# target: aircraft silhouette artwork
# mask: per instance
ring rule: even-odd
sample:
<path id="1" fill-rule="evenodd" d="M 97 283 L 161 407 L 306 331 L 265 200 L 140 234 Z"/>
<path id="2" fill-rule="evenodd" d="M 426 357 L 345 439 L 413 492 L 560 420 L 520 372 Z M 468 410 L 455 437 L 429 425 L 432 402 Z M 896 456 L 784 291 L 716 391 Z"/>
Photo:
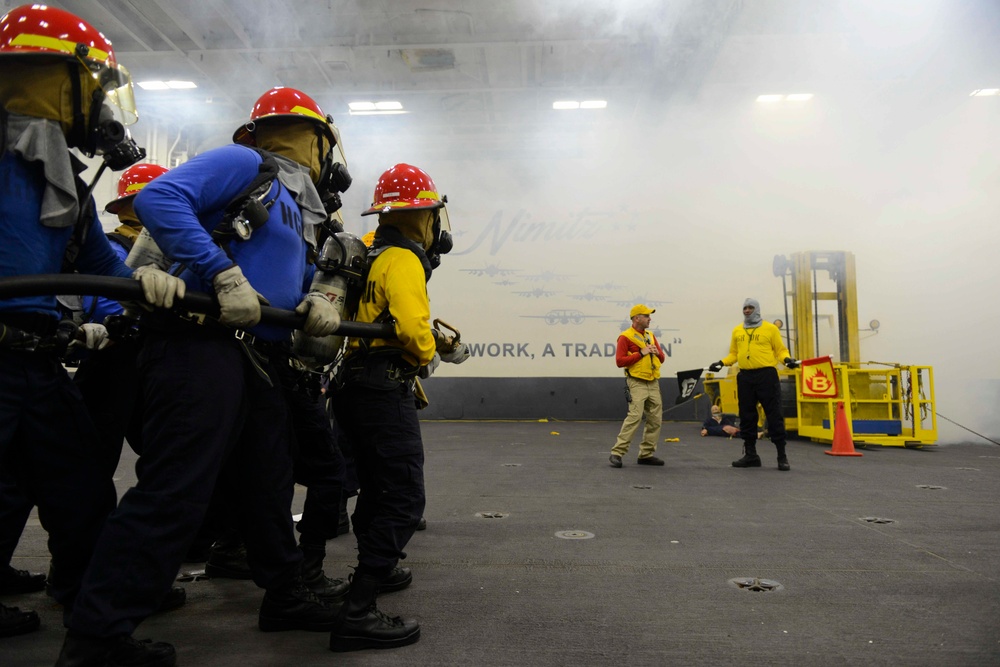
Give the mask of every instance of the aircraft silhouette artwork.
<path id="1" fill-rule="evenodd" d="M 658 301 L 652 300 L 645 296 L 639 295 L 627 300 L 616 300 L 612 302 L 618 305 L 624 307 L 628 306 L 629 307 L 636 304 L 644 304 L 654 309 L 660 306 L 673 303 L 669 301 Z"/>
<path id="2" fill-rule="evenodd" d="M 567 274 L 558 274 L 548 271 L 537 274 L 527 275 L 523 276 L 526 280 L 534 282 L 541 281 L 561 280 L 570 276 Z"/>
<path id="3" fill-rule="evenodd" d="M 527 298 L 539 298 L 552 296 L 556 294 L 556 292 L 542 288 L 535 288 L 530 290 L 516 291 L 513 293 Z"/>
<path id="4" fill-rule="evenodd" d="M 602 317 L 598 315 L 586 315 L 581 311 L 573 309 L 554 309 L 543 315 L 522 315 L 523 318 L 531 318 L 544 319 L 547 325 L 568 324 L 572 324 L 576 325 L 583 324 L 586 319 Z"/>
<path id="5" fill-rule="evenodd" d="M 490 277 L 505 276 L 511 275 L 517 272 L 517 270 L 500 268 L 498 264 L 487 264 L 484 268 L 460 269 L 461 271 L 469 273 L 474 276 L 486 276 Z"/>
<path id="6" fill-rule="evenodd" d="M 596 294 L 595 291 L 591 291 L 583 294 L 576 294 L 570 295 L 572 299 L 588 301 L 602 301 L 607 299 L 607 297 L 602 295 Z"/>

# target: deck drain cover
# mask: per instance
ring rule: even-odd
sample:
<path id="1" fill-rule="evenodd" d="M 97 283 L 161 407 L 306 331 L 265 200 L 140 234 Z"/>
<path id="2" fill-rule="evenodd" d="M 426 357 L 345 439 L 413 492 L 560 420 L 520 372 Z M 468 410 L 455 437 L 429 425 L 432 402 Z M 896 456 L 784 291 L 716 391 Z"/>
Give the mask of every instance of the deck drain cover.
<path id="1" fill-rule="evenodd" d="M 645 490 L 649 489 L 653 489 L 651 485 L 633 485 L 633 487 L 632 488 Z"/>
<path id="2" fill-rule="evenodd" d="M 206 574 L 203 568 L 202 569 L 183 571 L 180 572 L 176 579 L 177 582 L 187 583 L 211 579 Z"/>
<path id="3" fill-rule="evenodd" d="M 946 487 L 935 485 L 917 485 L 918 487 L 919 488 L 931 490 L 941 490 L 946 489 Z"/>
<path id="4" fill-rule="evenodd" d="M 488 511 L 484 512 L 480 512 L 476 513 L 476 517 L 487 519 L 501 519 L 505 518 L 510 515 L 508 513 L 492 511 Z"/>
<path id="5" fill-rule="evenodd" d="M 756 592 L 768 592 L 780 590 L 784 587 L 778 582 L 771 580 L 756 578 L 737 578 L 729 580 L 730 583 L 741 589 Z"/>
<path id="6" fill-rule="evenodd" d="M 557 531 L 555 534 L 556 537 L 563 539 L 575 540 L 590 539 L 595 537 L 594 534 L 586 531 L 576 530 L 567 530 L 565 531 Z"/>
<path id="7" fill-rule="evenodd" d="M 894 520 L 885 518 L 871 516 L 861 518 L 861 520 L 866 522 L 878 524 L 889 524 L 894 523 Z"/>
<path id="8" fill-rule="evenodd" d="M 522 464 L 516 463 L 505 463 L 504 462 L 503 467 L 520 467 L 521 465 Z"/>

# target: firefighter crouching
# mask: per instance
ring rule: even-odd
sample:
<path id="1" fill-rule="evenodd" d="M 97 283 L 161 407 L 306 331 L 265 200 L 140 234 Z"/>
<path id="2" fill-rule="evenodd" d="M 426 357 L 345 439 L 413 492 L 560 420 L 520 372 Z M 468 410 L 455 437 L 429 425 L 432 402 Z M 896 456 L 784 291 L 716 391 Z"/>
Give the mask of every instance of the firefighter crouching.
<path id="1" fill-rule="evenodd" d="M 360 491 L 352 519 L 360 553 L 347 601 L 330 636 L 330 649 L 337 652 L 374 648 L 394 648 L 418 641 L 420 630 L 417 621 L 388 616 L 377 609 L 376 598 L 380 586 L 394 571 L 422 516 L 425 503 L 423 476 L 424 454 L 413 390 L 416 376 L 434 359 L 436 346 L 430 323 L 430 309 L 426 285 L 442 254 L 449 252 L 453 244 L 444 199 L 427 173 L 411 165 L 397 164 L 382 174 L 375 188 L 372 206 L 362 215 L 379 214 L 379 223 L 369 256 L 370 265 L 355 319 L 360 322 L 393 322 L 397 340 L 350 340 L 332 405 L 338 422 L 353 446 Z"/>

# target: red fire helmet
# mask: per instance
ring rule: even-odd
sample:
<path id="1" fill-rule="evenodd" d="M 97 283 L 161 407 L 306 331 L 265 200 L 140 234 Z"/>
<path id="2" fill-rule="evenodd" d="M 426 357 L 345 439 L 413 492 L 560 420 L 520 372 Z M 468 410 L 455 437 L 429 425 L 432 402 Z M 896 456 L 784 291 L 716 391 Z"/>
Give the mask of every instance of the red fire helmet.
<path id="1" fill-rule="evenodd" d="M 141 163 L 132 166 L 125 170 L 119 179 L 117 189 L 118 198 L 108 203 L 105 208 L 107 213 L 117 214 L 126 202 L 131 200 L 134 196 L 152 180 L 169 171 L 161 166 L 149 163 Z"/>
<path id="2" fill-rule="evenodd" d="M 275 87 L 262 95 L 256 102 L 251 112 L 249 122 L 241 126 L 234 132 L 233 142 L 252 146 L 256 144 L 254 136 L 255 123 L 260 120 L 271 118 L 290 117 L 306 118 L 320 125 L 333 146 L 340 143 L 333 127 L 332 117 L 326 115 L 315 101 L 303 92 L 287 87 Z"/>

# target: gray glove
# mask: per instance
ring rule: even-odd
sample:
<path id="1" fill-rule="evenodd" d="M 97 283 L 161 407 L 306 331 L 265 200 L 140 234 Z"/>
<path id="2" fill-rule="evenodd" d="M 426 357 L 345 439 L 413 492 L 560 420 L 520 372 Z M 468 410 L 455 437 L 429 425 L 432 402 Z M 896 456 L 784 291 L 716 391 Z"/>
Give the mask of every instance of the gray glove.
<path id="1" fill-rule="evenodd" d="M 418 377 L 422 379 L 426 379 L 430 377 L 439 365 L 441 361 L 441 354 L 435 353 L 430 362 L 426 365 L 421 367 L 418 371 Z"/>
<path id="2" fill-rule="evenodd" d="M 185 296 L 186 285 L 182 280 L 163 271 L 152 265 L 145 265 L 135 270 L 132 277 L 140 282 L 147 302 L 152 305 L 164 308 L 172 308 L 175 297 L 181 299 Z"/>
<path id="3" fill-rule="evenodd" d="M 329 298 L 321 292 L 315 291 L 307 294 L 296 308 L 294 312 L 306 315 L 305 323 L 302 329 L 307 335 L 318 337 L 326 336 L 332 333 L 340 326 L 341 317 Z"/>
<path id="4" fill-rule="evenodd" d="M 223 324 L 243 328 L 252 327 L 260 321 L 261 313 L 260 306 L 262 302 L 266 304 L 267 300 L 256 292 L 244 276 L 239 266 L 234 266 L 221 272 L 214 277 L 213 284 L 221 310 L 219 321 Z"/>
<path id="5" fill-rule="evenodd" d="M 468 359 L 472 354 L 468 345 L 462 342 L 453 352 L 444 353 L 440 353 L 441 361 L 449 363 L 458 364 L 462 363 Z"/>
<path id="6" fill-rule="evenodd" d="M 722 369 L 724 365 L 721 360 L 712 363 L 708 367 L 709 371 L 714 372 L 718 372 Z"/>
<path id="7" fill-rule="evenodd" d="M 787 369 L 796 369 L 800 364 L 800 362 L 795 360 L 790 357 L 786 357 L 783 362 Z"/>
<path id="8" fill-rule="evenodd" d="M 96 323 L 85 323 L 80 326 L 77 336 L 82 336 L 82 340 L 76 340 L 71 344 L 82 344 L 86 349 L 93 350 L 101 350 L 107 345 L 109 341 L 107 328 L 104 325 Z"/>

